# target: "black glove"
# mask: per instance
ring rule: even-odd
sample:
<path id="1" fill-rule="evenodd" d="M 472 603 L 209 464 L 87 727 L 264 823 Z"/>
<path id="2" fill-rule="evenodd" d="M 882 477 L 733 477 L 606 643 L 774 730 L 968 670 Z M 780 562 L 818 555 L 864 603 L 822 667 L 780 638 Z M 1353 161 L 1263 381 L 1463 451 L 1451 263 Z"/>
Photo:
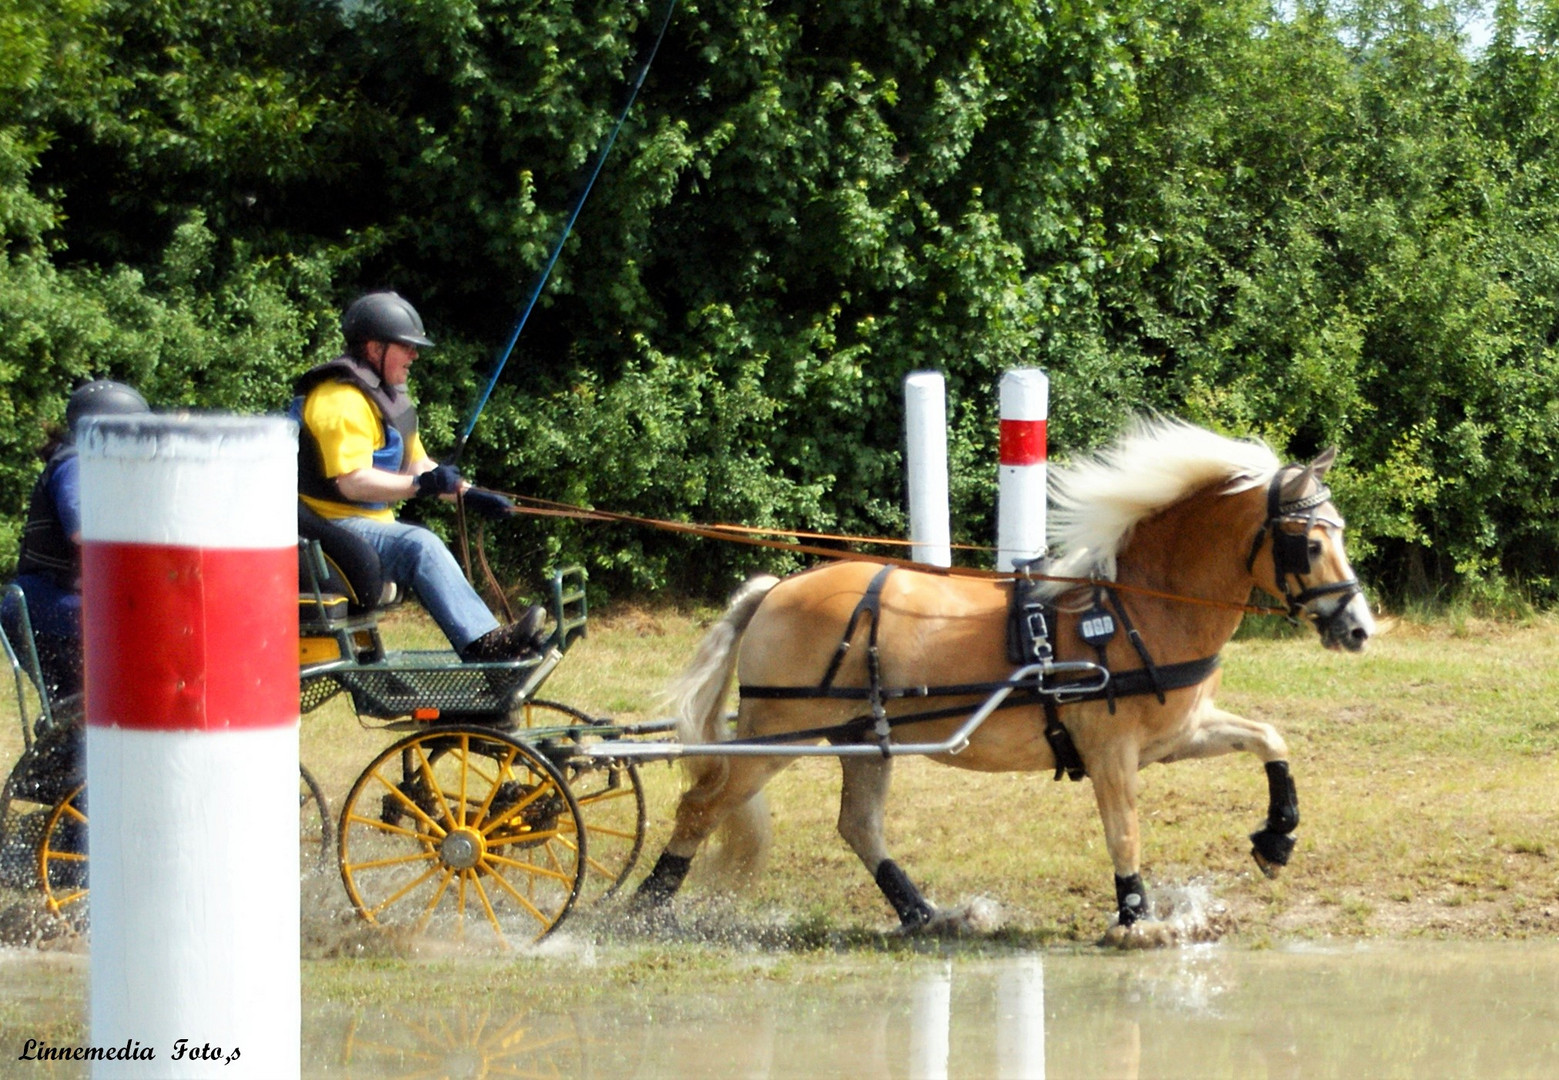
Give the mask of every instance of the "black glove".
<path id="1" fill-rule="evenodd" d="M 487 517 L 495 519 L 505 517 L 514 509 L 513 500 L 499 493 L 479 488 L 470 487 L 461 495 L 466 507 Z"/>
<path id="2" fill-rule="evenodd" d="M 419 496 L 436 496 L 455 493 L 458 489 L 461 478 L 456 468 L 451 465 L 438 465 L 433 469 L 416 476 L 416 491 Z"/>

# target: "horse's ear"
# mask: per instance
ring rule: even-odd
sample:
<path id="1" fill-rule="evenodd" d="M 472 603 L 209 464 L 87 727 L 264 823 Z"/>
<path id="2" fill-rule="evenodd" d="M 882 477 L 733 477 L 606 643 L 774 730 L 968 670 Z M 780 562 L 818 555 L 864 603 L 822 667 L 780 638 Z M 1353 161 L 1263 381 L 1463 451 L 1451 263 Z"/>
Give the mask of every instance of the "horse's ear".
<path id="1" fill-rule="evenodd" d="M 1318 482 L 1322 480 L 1329 469 L 1334 463 L 1337 455 L 1337 447 L 1333 446 L 1326 449 L 1315 458 L 1309 465 L 1309 470 L 1313 471 L 1315 477 Z"/>
<path id="2" fill-rule="evenodd" d="M 1285 500 L 1296 500 L 1304 497 L 1321 485 L 1325 474 L 1334 462 L 1336 455 L 1336 447 L 1330 447 L 1282 484 L 1282 495 Z"/>
<path id="3" fill-rule="evenodd" d="M 1291 502 L 1302 498 L 1312 490 L 1311 480 L 1316 477 L 1313 465 L 1307 465 L 1295 472 L 1284 481 L 1281 487 L 1281 496 L 1284 502 Z"/>

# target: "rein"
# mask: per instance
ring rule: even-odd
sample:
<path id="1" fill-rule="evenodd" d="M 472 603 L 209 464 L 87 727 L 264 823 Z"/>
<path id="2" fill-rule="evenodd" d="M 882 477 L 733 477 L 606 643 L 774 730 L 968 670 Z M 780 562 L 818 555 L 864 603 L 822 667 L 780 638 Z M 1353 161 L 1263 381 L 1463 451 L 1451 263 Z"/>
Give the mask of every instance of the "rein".
<path id="1" fill-rule="evenodd" d="M 943 576 L 991 580 L 1012 580 L 1020 578 L 1084 587 L 1107 585 L 1121 592 L 1180 603 L 1260 615 L 1284 614 L 1285 608 L 1184 595 L 1140 585 L 1089 577 L 1053 575 L 1029 571 L 997 571 L 965 567 L 936 567 L 907 558 L 888 555 L 863 555 L 817 544 L 773 539 L 766 536 L 782 530 L 724 524 L 695 524 L 594 509 L 507 492 L 501 492 L 517 504 L 511 512 L 535 516 L 545 516 L 634 525 L 717 540 L 834 559 L 850 559 L 900 567 Z M 915 541 L 785 530 L 783 534 L 813 540 L 906 547 Z M 952 545 L 957 550 L 990 551 L 988 547 L 976 545 Z"/>

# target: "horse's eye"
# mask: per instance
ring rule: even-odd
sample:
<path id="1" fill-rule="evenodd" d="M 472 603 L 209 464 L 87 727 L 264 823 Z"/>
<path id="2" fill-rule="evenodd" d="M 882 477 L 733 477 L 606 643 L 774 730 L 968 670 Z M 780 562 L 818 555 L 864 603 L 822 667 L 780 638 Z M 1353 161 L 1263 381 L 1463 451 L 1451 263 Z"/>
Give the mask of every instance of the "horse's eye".
<path id="1" fill-rule="evenodd" d="M 1318 559 L 1322 554 L 1323 546 L 1320 540 L 1316 539 L 1310 539 L 1308 546 L 1308 553 L 1311 559 Z"/>

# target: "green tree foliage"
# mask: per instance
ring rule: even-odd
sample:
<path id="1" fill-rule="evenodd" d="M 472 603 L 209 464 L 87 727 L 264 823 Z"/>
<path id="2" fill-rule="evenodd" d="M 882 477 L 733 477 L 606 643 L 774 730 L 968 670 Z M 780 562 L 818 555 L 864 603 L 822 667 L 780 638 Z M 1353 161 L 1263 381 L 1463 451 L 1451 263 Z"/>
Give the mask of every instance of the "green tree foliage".
<path id="1" fill-rule="evenodd" d="M 1265 0 L 838 0 L 682 0 L 643 90 L 461 463 L 494 487 L 658 517 L 872 533 L 902 532 L 901 379 L 923 367 L 948 375 L 955 533 L 977 543 L 993 531 L 995 386 L 1004 368 L 1041 365 L 1053 374 L 1053 451 L 1062 454 L 1108 437 L 1131 410 L 1151 407 L 1268 440 L 1298 458 L 1334 441 L 1344 449 L 1336 479 L 1366 571 L 1394 593 L 1517 580 L 1545 598 L 1559 589 L 1553 375 L 1559 266 L 1554 126 L 1557 7 L 1548 0 L 1501 0 L 1489 47 L 1471 55 L 1450 6 L 1406 0 L 1271 5 Z M 556 239 L 666 8 L 662 0 L 0 0 L 0 417 L 0 494 L 12 533 L 35 468 L 27 453 L 77 380 L 105 374 L 135 379 L 159 403 L 260 410 L 283 406 L 290 377 L 335 349 L 334 311 L 361 288 L 395 286 L 420 305 L 439 343 L 415 373 L 429 446 L 451 446 Z M 632 528 L 539 520 L 508 525 L 496 539 L 507 570 L 583 558 L 609 586 L 713 589 L 777 557 Z"/>
<path id="2" fill-rule="evenodd" d="M 1347 493 L 1358 546 L 1376 577 L 1397 592 L 1516 576 L 1548 595 L 1556 569 L 1553 524 L 1554 317 L 1552 153 L 1546 141 L 1553 67 L 1512 4 L 1504 6 L 1504 29 L 1480 58 L 1469 58 L 1447 8 L 1416 3 L 1300 6 L 1282 19 L 1258 4 L 1164 4 L 1161 45 L 1142 65 L 1144 110 L 1136 123 L 1119 129 L 1107 216 L 1127 229 L 1107 291 L 1113 332 L 1154 358 L 1160 405 L 1238 431 L 1256 431 L 1301 455 L 1333 442 L 1345 448 L 1337 485 Z"/>

